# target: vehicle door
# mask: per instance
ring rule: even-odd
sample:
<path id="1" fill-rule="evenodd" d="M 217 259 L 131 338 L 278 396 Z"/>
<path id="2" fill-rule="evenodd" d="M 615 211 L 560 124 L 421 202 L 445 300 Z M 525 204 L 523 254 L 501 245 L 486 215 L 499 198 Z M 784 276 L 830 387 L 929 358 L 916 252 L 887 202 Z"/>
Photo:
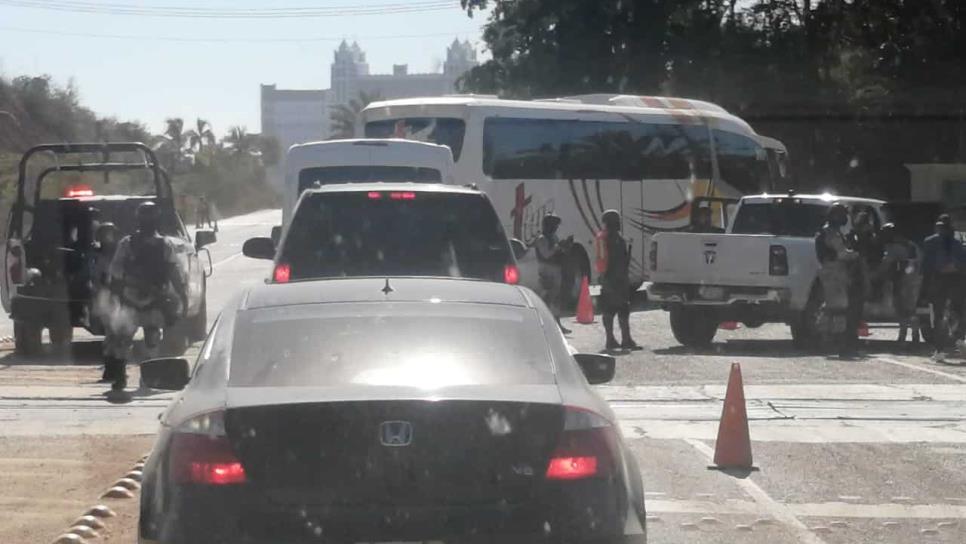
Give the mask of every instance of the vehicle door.
<path id="1" fill-rule="evenodd" d="M 9 213 L 6 219 L 6 239 L 3 245 L 2 257 L 3 277 L 0 283 L 0 300 L 5 311 L 9 312 L 11 298 L 16 294 L 18 285 L 22 282 L 26 270 L 26 261 L 22 239 L 19 226 L 20 222 L 16 217 L 22 207 L 18 201 Z"/>
<path id="2" fill-rule="evenodd" d="M 210 255 L 207 249 L 197 249 L 181 217 L 177 212 L 173 211 L 177 221 L 179 253 L 183 252 L 186 269 L 187 294 L 188 302 L 188 315 L 195 315 L 200 310 L 205 294 L 205 279 L 210 273 Z"/>

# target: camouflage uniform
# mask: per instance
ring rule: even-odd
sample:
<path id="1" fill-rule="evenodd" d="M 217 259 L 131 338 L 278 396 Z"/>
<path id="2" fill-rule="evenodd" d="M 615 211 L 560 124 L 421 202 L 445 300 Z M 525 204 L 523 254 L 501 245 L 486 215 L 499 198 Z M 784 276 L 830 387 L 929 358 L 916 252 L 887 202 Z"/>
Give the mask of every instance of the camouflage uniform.
<path id="1" fill-rule="evenodd" d="M 169 238 L 156 233 L 149 235 L 136 234 L 127 236 L 120 241 L 109 270 L 112 297 L 106 313 L 105 326 L 107 330 L 107 337 L 105 341 L 105 356 L 124 361 L 129 355 L 133 337 L 138 328 L 144 328 L 145 345 L 152 350 L 158 347 L 161 337 L 161 328 L 171 324 L 184 311 L 186 283 L 179 261 L 177 245 Z"/>
<path id="2" fill-rule="evenodd" d="M 857 324 L 854 299 L 859 298 L 855 291 L 863 289 L 855 280 L 857 275 L 855 269 L 859 264 L 859 254 L 850 247 L 840 228 L 830 223 L 826 223 L 815 238 L 816 252 L 821 265 L 819 276 L 829 317 L 829 332 L 836 334 L 853 334 Z"/>

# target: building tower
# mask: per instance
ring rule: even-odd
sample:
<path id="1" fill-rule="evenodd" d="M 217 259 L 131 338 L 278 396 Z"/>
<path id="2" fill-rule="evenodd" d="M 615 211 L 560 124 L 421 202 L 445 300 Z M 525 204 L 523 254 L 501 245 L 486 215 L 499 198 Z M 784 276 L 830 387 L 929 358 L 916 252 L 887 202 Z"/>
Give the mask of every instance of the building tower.
<path id="1" fill-rule="evenodd" d="M 331 66 L 331 85 L 333 96 L 333 104 L 346 104 L 352 97 L 355 90 L 354 82 L 357 77 L 369 74 L 369 66 L 366 61 L 366 55 L 355 41 L 350 46 L 344 39 L 334 54 L 334 60 Z"/>

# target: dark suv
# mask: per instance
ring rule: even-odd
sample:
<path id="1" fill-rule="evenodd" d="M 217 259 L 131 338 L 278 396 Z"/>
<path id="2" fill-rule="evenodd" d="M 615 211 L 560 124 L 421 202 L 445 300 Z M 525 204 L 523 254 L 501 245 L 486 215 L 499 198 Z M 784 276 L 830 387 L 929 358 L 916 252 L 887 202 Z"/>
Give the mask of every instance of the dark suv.
<path id="1" fill-rule="evenodd" d="M 247 241 L 243 249 L 246 256 L 276 260 L 271 281 L 278 283 L 300 280 L 341 277 L 393 277 L 408 276 L 469 278 L 517 284 L 519 274 L 512 249 L 493 207 L 486 195 L 474 189 L 425 183 L 364 183 L 329 185 L 304 192 L 297 203 L 291 224 L 281 240 L 278 249 L 269 238 L 254 238 Z"/>

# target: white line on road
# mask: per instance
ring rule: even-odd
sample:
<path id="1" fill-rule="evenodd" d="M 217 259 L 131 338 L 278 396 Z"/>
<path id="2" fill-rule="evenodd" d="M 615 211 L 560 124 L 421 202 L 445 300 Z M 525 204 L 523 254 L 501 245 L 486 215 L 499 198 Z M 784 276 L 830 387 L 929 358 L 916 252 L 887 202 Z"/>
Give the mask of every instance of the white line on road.
<path id="1" fill-rule="evenodd" d="M 760 487 L 748 478 L 738 478 L 734 480 L 742 489 L 748 495 L 765 511 L 770 515 L 794 530 L 799 542 L 806 544 L 826 544 L 823 540 L 802 523 L 788 507 L 774 500 Z M 697 440 L 689 439 L 685 441 L 707 458 L 708 462 L 712 462 L 714 453 L 710 447 Z"/>
<path id="2" fill-rule="evenodd" d="M 778 504 L 796 516 L 815 517 L 883 519 L 966 519 L 966 506 L 949 504 L 901 504 L 895 503 L 873 504 L 860 504 L 841 502 L 826 502 L 824 503 L 804 503 Z M 719 503 L 707 501 L 665 499 L 661 498 L 647 500 L 647 511 L 651 513 L 715 514 L 720 515 L 749 515 L 772 514 L 763 508 L 762 504 L 744 500 L 729 499 Z"/>
<path id="3" fill-rule="evenodd" d="M 923 367 L 922 366 L 882 357 L 875 357 L 875 360 L 881 361 L 886 363 L 904 367 L 939 376 L 956 381 L 966 383 L 966 377 L 929 368 Z"/>
<path id="4" fill-rule="evenodd" d="M 216 268 L 224 264 L 233 260 L 242 255 L 242 253 L 238 252 L 217 262 L 212 265 L 212 268 Z"/>

